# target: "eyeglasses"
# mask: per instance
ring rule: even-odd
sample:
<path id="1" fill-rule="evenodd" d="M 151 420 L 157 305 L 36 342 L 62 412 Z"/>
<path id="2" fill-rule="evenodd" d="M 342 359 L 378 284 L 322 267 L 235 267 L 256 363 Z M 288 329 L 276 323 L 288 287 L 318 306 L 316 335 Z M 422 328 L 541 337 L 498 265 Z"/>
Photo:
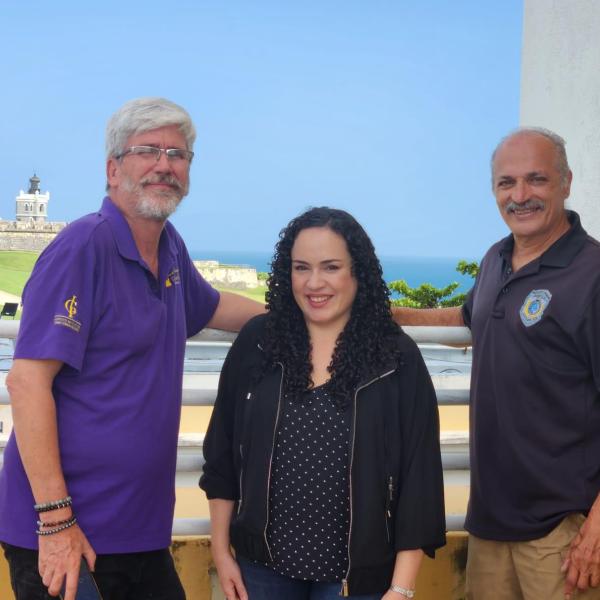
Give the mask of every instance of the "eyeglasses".
<path id="1" fill-rule="evenodd" d="M 146 160 L 154 159 L 158 163 L 163 152 L 169 161 L 174 162 L 184 161 L 191 162 L 194 155 L 194 152 L 188 150 L 176 148 L 165 148 L 167 149 L 151 146 L 131 146 L 125 150 L 120 154 L 115 156 L 116 159 L 120 159 L 130 154 L 138 156 Z"/>

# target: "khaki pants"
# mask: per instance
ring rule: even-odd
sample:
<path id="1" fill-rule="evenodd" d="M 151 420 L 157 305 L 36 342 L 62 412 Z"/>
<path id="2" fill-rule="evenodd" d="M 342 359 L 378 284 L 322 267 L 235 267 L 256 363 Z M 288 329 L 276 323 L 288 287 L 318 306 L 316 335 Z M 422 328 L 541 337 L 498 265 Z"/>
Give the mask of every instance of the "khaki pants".
<path id="1" fill-rule="evenodd" d="M 580 514 L 572 514 L 567 517 L 552 531 L 546 536 L 535 540 L 520 542 L 500 542 L 482 539 L 469 535 L 468 557 L 466 572 L 466 600 L 564 600 L 564 575 L 560 570 L 562 562 L 570 544 L 584 521 L 584 516 Z M 585 592 L 575 592 L 572 598 L 580 600 L 600 600 L 600 588 L 589 589 Z"/>

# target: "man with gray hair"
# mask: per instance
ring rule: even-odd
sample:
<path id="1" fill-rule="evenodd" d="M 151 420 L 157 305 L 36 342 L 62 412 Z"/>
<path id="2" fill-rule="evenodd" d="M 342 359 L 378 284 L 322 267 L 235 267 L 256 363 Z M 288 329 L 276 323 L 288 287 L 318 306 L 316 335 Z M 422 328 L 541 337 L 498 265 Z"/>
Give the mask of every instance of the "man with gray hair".
<path id="1" fill-rule="evenodd" d="M 562 137 L 540 128 L 523 128 L 502 139 L 492 157 L 492 184 L 499 211 L 512 234 L 492 246 L 482 260 L 478 277 L 462 308 L 421 310 L 397 309 L 396 319 L 404 325 L 466 325 L 471 329 L 473 341 L 470 412 L 471 492 L 465 527 L 470 532 L 467 571 L 467 598 L 478 600 L 564 600 L 578 588 L 577 599 L 600 599 L 600 551 L 600 243 L 586 234 L 576 213 L 564 208 L 572 180 Z"/>
<path id="2" fill-rule="evenodd" d="M 169 553 L 175 497 L 174 483 L 181 398 L 185 340 L 206 326 L 235 331 L 264 307 L 243 297 L 213 290 L 197 272 L 180 237 L 168 219 L 187 192 L 196 131 L 186 110 L 162 98 L 143 98 L 127 102 L 109 121 L 106 134 L 108 195 L 99 210 L 72 223 L 42 252 L 23 294 L 23 316 L 14 354 L 14 363 L 6 381 L 13 409 L 14 431 L 6 447 L 0 479 L 0 538 L 10 569 L 11 581 L 17 600 L 56 596 L 65 584 L 64 600 L 74 600 L 82 556 L 92 571 L 104 600 L 179 600 L 186 598 Z"/>

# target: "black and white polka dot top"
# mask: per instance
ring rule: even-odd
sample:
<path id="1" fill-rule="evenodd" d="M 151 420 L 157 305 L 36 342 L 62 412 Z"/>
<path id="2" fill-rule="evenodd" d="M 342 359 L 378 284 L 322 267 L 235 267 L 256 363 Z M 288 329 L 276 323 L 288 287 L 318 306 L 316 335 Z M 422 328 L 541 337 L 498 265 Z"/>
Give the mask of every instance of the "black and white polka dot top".
<path id="1" fill-rule="evenodd" d="M 270 507 L 267 534 L 273 557 L 273 568 L 281 574 L 295 578 L 316 581 L 339 581 L 345 577 L 348 564 L 349 500 L 348 466 L 351 410 L 338 411 L 327 391 L 327 385 L 313 389 L 302 404 L 284 399 L 274 453 L 270 489 Z"/>

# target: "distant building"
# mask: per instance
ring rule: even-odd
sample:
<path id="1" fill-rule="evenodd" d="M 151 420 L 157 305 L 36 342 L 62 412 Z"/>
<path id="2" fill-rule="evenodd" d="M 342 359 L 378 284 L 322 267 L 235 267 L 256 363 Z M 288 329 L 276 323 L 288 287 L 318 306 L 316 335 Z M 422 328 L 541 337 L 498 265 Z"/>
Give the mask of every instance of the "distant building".
<path id="1" fill-rule="evenodd" d="M 246 265 L 231 265 L 221 264 L 215 260 L 194 260 L 194 264 L 205 280 L 214 285 L 230 288 L 241 289 L 251 289 L 256 288 L 262 283 L 258 281 L 256 269 Z"/>
<path id="2" fill-rule="evenodd" d="M 37 222 L 47 222 L 48 203 L 50 196 L 49 192 L 42 194 L 40 190 L 40 179 L 35 173 L 30 179 L 30 185 L 26 194 L 22 189 L 16 199 L 16 221 Z"/>
<path id="3" fill-rule="evenodd" d="M 0 250 L 9 250 L 41 252 L 67 224 L 63 222 L 53 222 L 48 220 L 48 204 L 50 196 L 50 192 L 41 193 L 40 186 L 40 180 L 35 173 L 30 179 L 30 185 L 26 194 L 22 189 L 16 199 L 16 213 L 14 221 L 0 220 Z"/>

